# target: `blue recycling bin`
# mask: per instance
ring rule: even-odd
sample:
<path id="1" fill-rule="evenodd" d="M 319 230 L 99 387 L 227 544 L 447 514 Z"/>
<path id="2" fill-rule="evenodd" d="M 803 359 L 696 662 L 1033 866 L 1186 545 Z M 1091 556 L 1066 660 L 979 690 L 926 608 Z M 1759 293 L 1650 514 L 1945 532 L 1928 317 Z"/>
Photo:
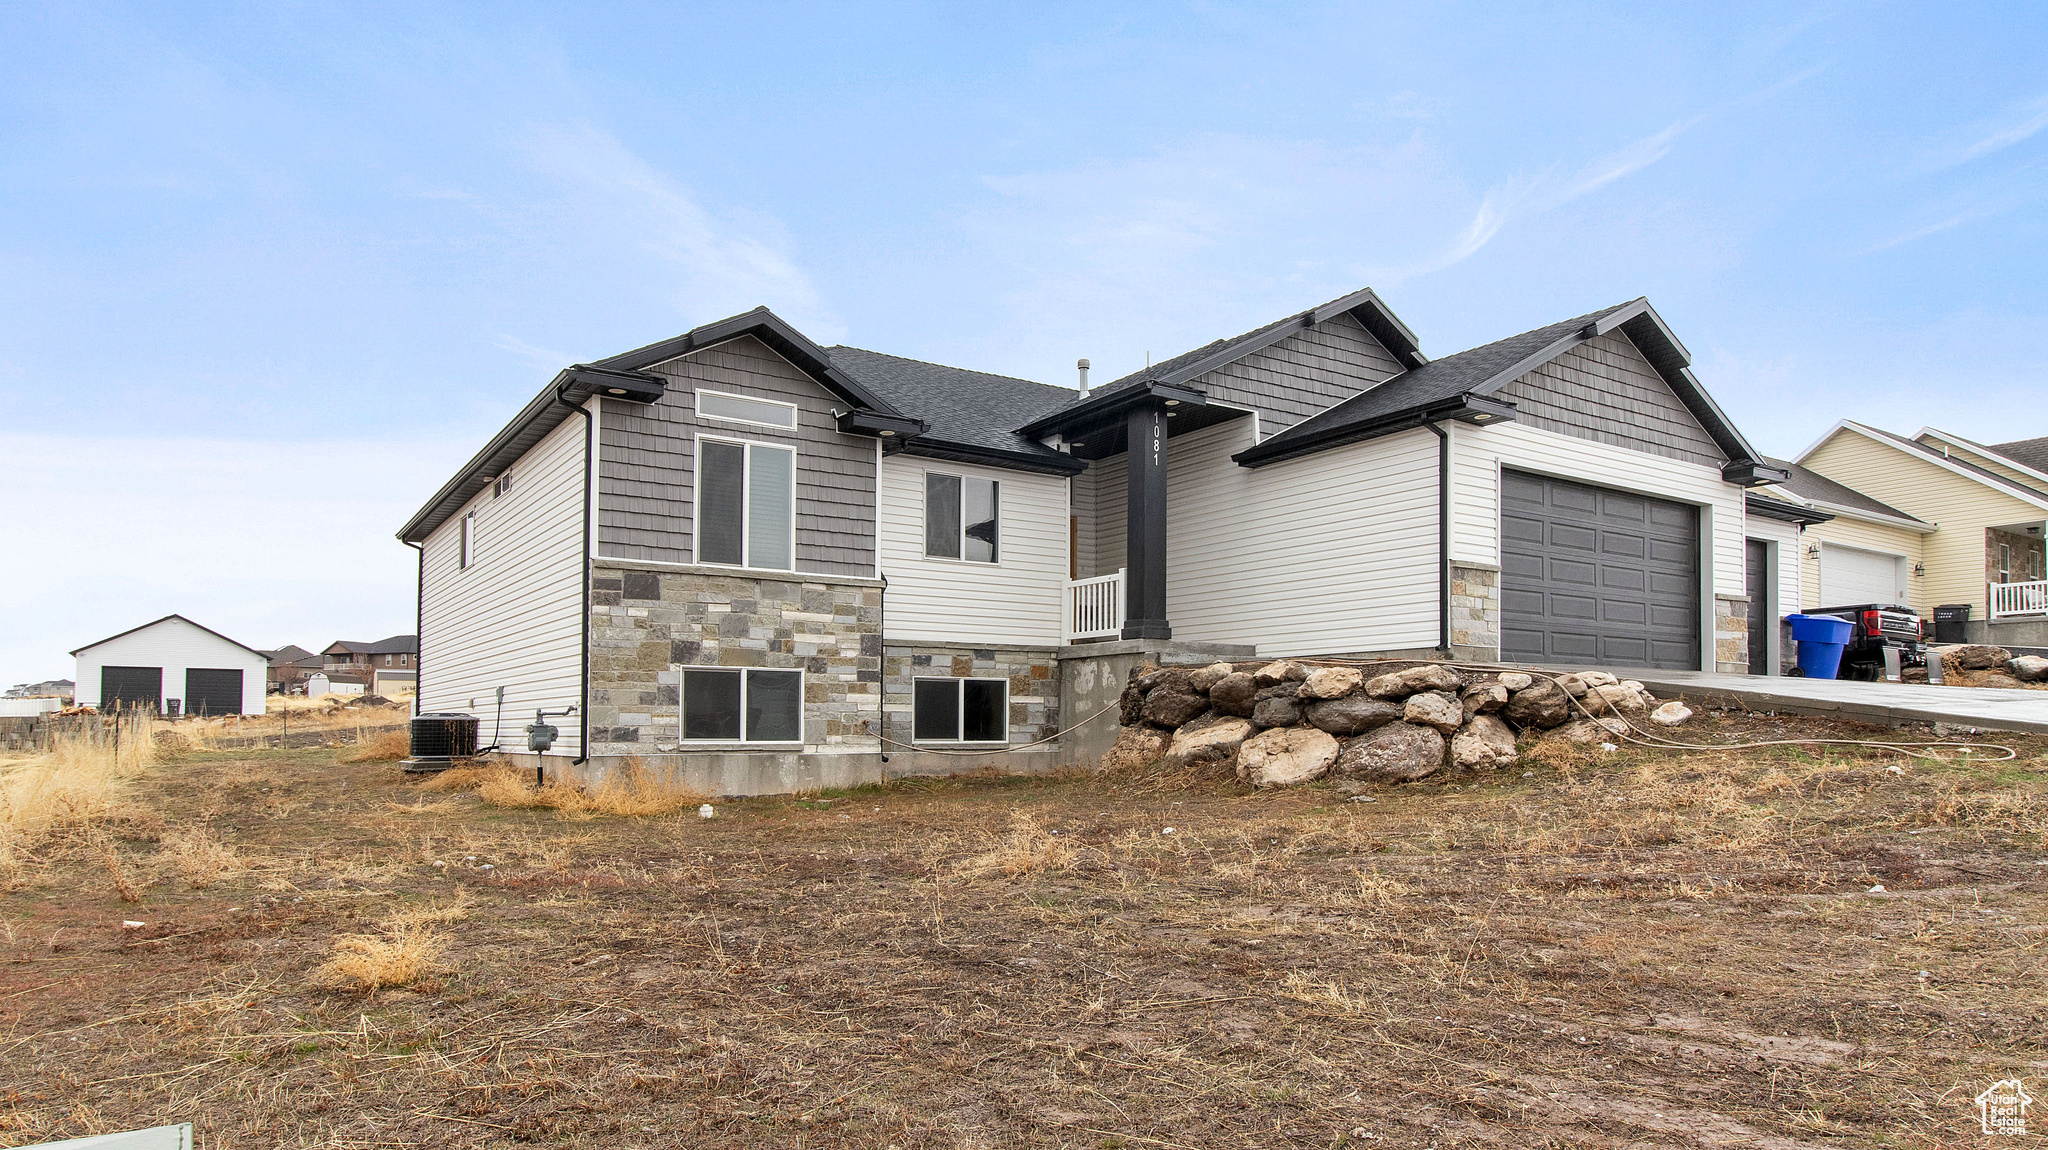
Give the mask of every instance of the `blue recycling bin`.
<path id="1" fill-rule="evenodd" d="M 1852 635 L 1854 624 L 1848 620 L 1829 615 L 1790 614 L 1786 617 L 1792 628 L 1792 636 L 1797 644 L 1797 662 L 1803 677 L 1821 679 L 1836 679 L 1844 651 Z"/>

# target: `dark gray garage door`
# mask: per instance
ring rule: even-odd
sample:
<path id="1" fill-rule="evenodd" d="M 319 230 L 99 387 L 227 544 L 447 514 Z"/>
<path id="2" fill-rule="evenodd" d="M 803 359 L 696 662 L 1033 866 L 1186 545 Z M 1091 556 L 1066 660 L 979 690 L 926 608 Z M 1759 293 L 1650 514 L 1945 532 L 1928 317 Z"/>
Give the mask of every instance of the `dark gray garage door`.
<path id="1" fill-rule="evenodd" d="M 163 668 L 148 667 L 102 666 L 100 709 L 104 711 L 125 709 L 134 706 L 145 706 L 151 710 L 161 709 Z"/>
<path id="2" fill-rule="evenodd" d="M 1699 526 L 1697 508 L 1634 494 L 1507 471 L 1503 478 L 1503 536 L 1501 589 L 1503 658 L 1516 661 L 1691 669 L 1700 667 Z"/>
<path id="3" fill-rule="evenodd" d="M 186 692 L 183 705 L 186 713 L 206 715 L 241 714 L 242 708 L 243 670 L 239 669 L 214 669 L 188 668 L 186 672 Z"/>

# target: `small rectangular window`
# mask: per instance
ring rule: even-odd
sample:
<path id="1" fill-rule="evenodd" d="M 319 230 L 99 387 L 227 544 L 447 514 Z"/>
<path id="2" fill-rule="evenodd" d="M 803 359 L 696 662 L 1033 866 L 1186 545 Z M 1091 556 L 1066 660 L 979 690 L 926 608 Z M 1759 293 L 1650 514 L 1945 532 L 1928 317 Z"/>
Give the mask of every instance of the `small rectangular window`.
<path id="1" fill-rule="evenodd" d="M 475 513 L 471 512 L 463 516 L 459 525 L 459 544 L 458 567 L 465 570 L 470 566 L 473 560 L 474 529 Z"/>
<path id="2" fill-rule="evenodd" d="M 802 736 L 803 673 L 798 671 L 685 668 L 681 688 L 681 735 L 685 741 L 765 742 L 801 742 Z"/>
<path id="3" fill-rule="evenodd" d="M 502 497 L 512 489 L 513 477 L 509 472 L 498 477 L 493 486 L 493 499 Z"/>
<path id="4" fill-rule="evenodd" d="M 913 681 L 913 742 L 1007 742 L 1008 680 L 996 678 L 918 678 Z"/>
<path id="5" fill-rule="evenodd" d="M 926 537 L 926 556 L 992 563 L 999 560 L 1000 484 L 994 480 L 927 472 Z"/>
<path id="6" fill-rule="evenodd" d="M 699 440 L 698 509 L 698 562 L 779 570 L 793 570 L 795 477 L 796 461 L 794 449 L 762 444 L 745 444 L 708 438 Z"/>
<path id="7" fill-rule="evenodd" d="M 2011 562 L 2011 549 L 2009 544 L 2000 544 L 1998 548 L 1998 556 L 1997 571 L 2000 583 L 2010 582 Z"/>
<path id="8" fill-rule="evenodd" d="M 757 424 L 791 430 L 797 427 L 797 410 L 795 405 L 716 392 L 697 391 L 697 409 L 700 416 L 710 419 Z"/>

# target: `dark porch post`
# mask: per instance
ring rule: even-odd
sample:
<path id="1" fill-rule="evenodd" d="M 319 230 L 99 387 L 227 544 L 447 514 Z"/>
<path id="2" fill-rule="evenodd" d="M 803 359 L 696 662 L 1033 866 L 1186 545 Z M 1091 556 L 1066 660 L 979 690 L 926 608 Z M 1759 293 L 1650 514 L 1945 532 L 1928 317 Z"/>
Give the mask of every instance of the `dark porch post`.
<path id="1" fill-rule="evenodd" d="M 1167 424 L 1163 407 L 1150 405 L 1132 409 L 1127 415 L 1127 486 L 1126 621 L 1121 636 L 1126 639 L 1172 637 L 1166 610 L 1167 595 L 1166 574 Z"/>

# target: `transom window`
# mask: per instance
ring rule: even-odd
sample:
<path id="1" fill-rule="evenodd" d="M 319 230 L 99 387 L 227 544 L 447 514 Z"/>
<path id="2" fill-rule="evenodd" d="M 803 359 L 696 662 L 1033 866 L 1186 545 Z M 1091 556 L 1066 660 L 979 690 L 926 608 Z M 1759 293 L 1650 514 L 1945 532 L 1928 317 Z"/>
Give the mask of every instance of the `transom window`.
<path id="1" fill-rule="evenodd" d="M 999 560 L 1000 482 L 976 477 L 927 472 L 926 477 L 926 556 L 993 563 Z"/>
<path id="2" fill-rule="evenodd" d="M 916 678 L 913 682 L 913 742 L 1006 742 L 1008 738 L 1008 680 L 997 678 Z"/>
<path id="3" fill-rule="evenodd" d="M 698 444 L 697 499 L 697 556 L 700 563 L 781 570 L 793 569 L 794 536 L 795 450 L 771 445 L 700 437 Z"/>
<path id="4" fill-rule="evenodd" d="M 803 673 L 799 671 L 685 668 L 680 688 L 681 734 L 683 741 L 800 743 L 802 738 Z"/>
<path id="5" fill-rule="evenodd" d="M 793 404 L 758 399 L 725 393 L 699 390 L 696 394 L 697 409 L 700 416 L 710 419 L 757 424 L 791 430 L 797 427 L 797 407 Z"/>

